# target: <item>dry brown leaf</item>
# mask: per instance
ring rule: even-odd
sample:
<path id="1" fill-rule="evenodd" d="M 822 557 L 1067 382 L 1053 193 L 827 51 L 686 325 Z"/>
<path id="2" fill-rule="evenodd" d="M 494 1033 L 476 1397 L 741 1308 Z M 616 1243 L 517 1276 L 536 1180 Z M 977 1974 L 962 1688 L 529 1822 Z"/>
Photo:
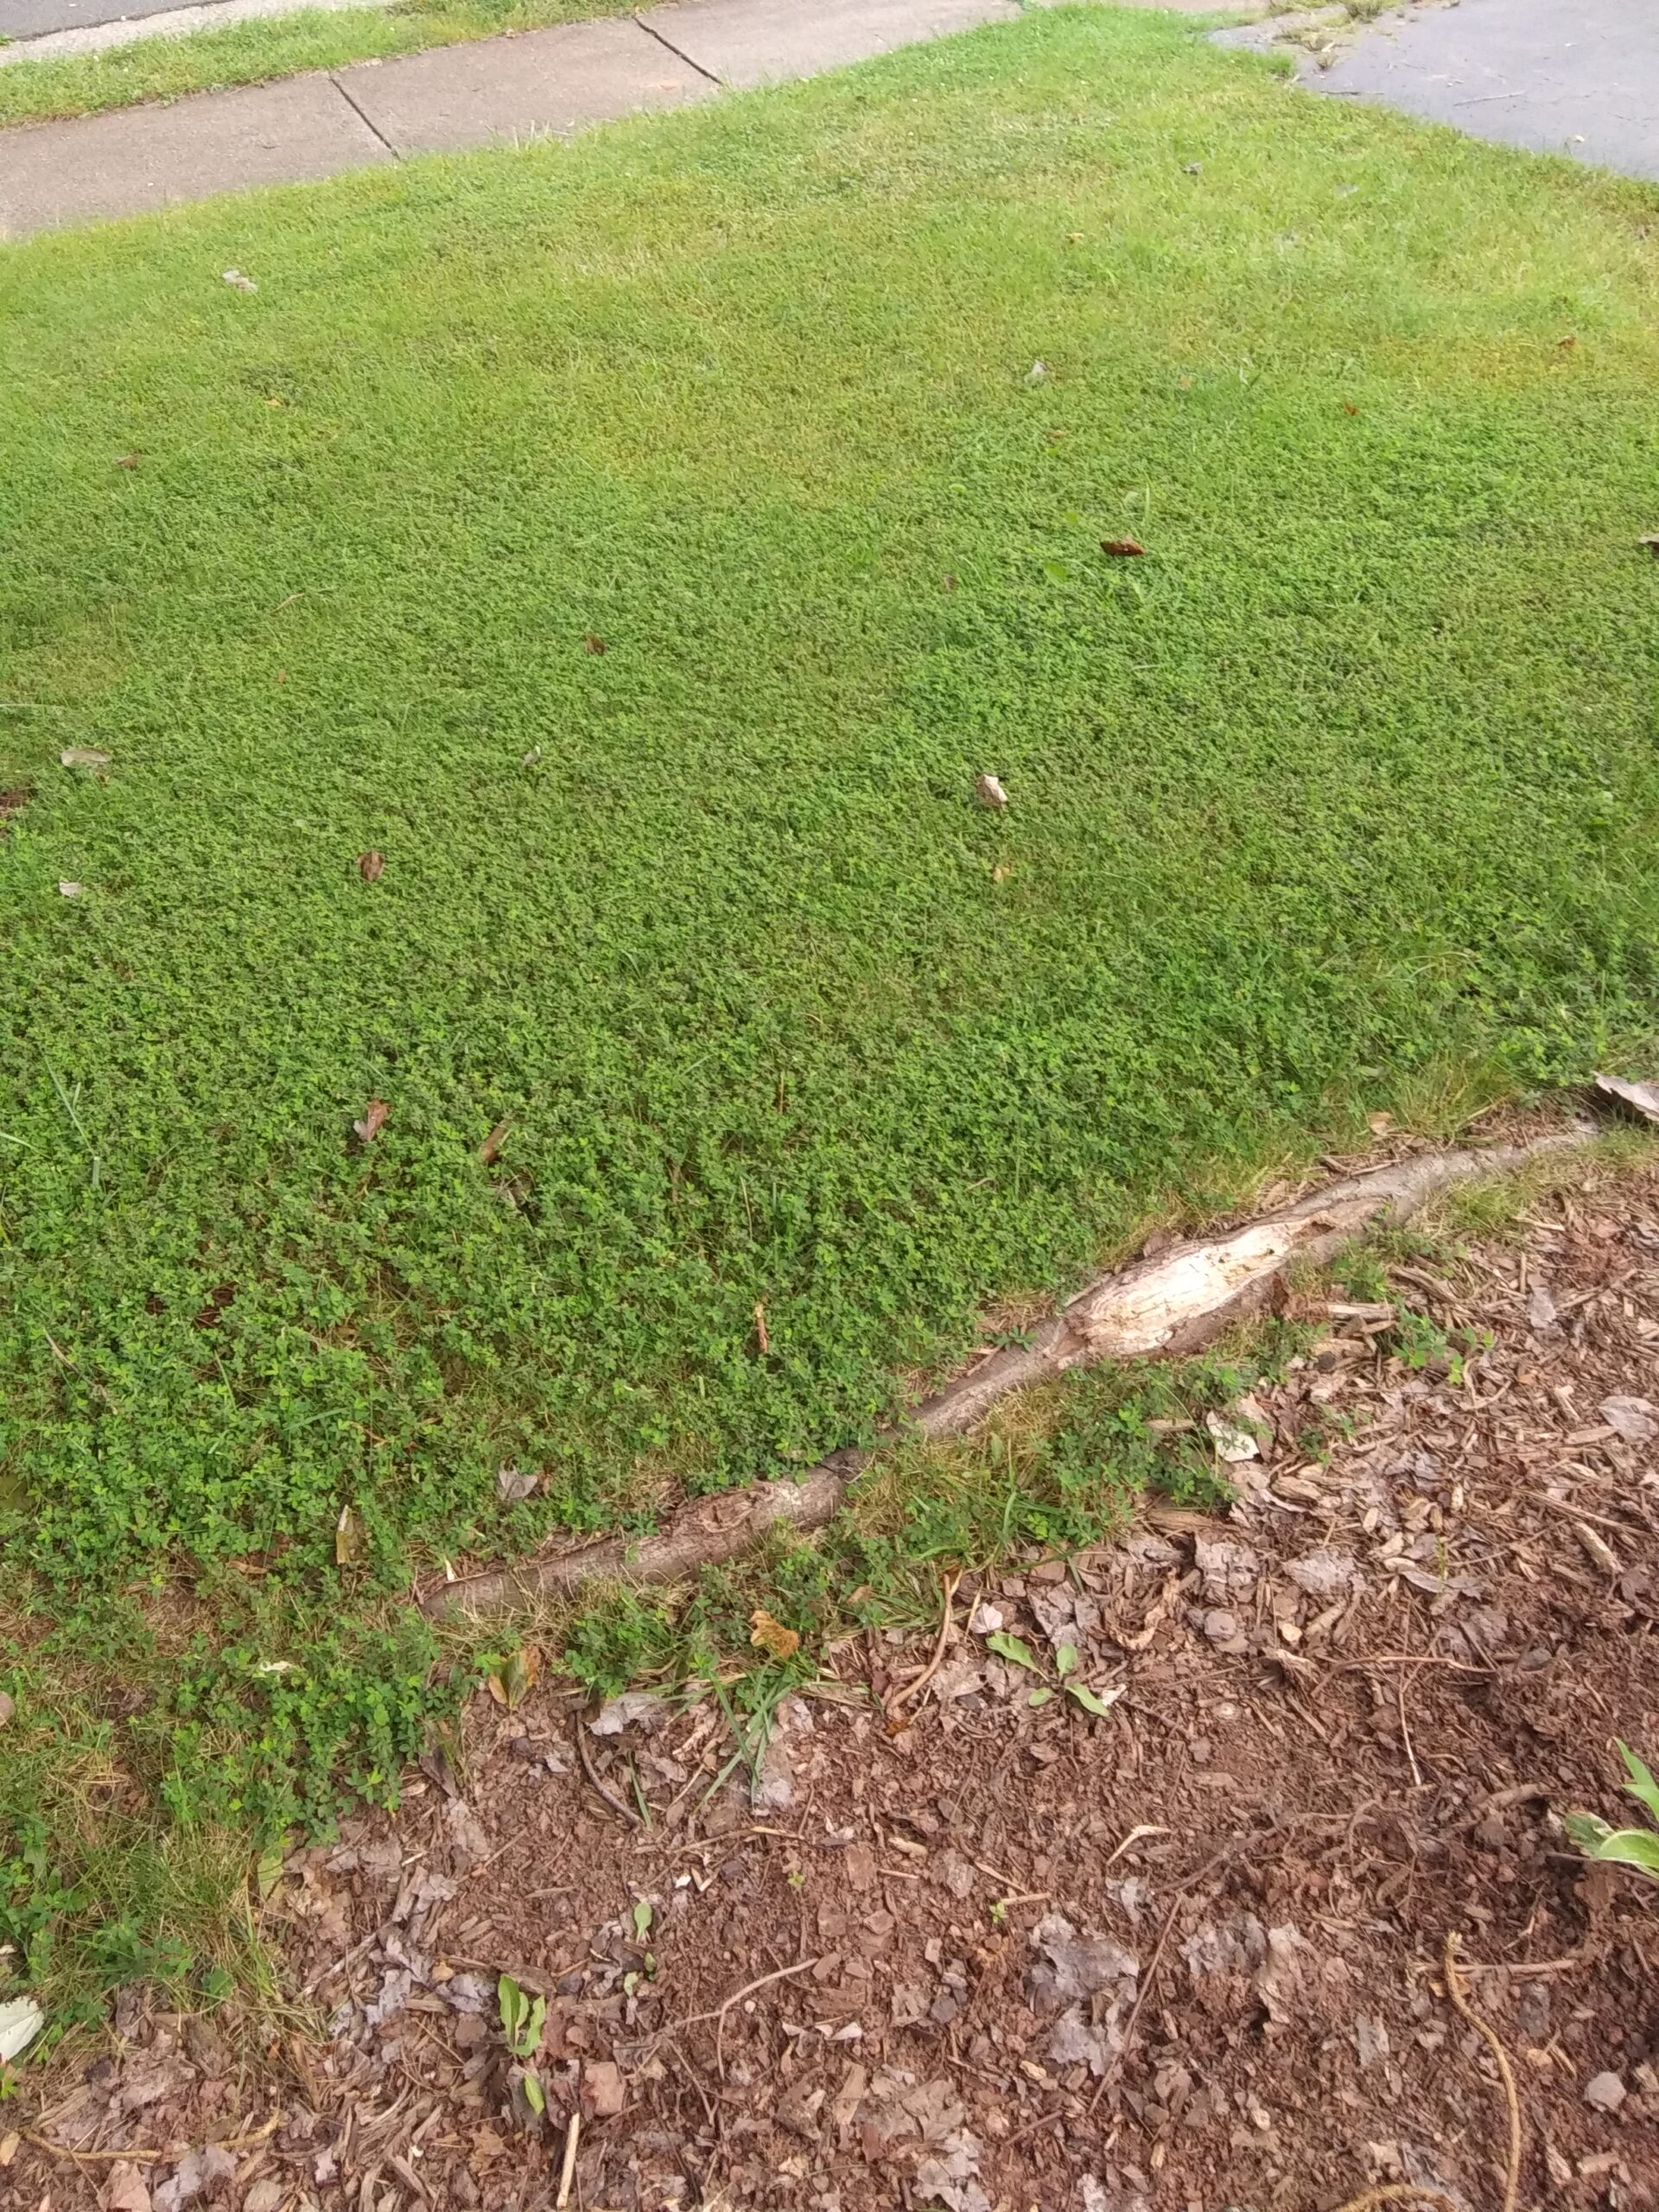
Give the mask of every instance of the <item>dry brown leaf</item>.
<path id="1" fill-rule="evenodd" d="M 801 1637 L 798 1632 L 779 1623 L 763 1609 L 756 1609 L 751 1615 L 752 1630 L 751 1644 L 780 1661 L 785 1661 L 792 1657 L 800 1648 Z"/>
<path id="2" fill-rule="evenodd" d="M 589 2117 L 595 2120 L 614 2117 L 623 2111 L 626 2101 L 626 2082 L 619 2069 L 612 2061 L 585 2062 L 581 2069 L 581 2100 Z"/>
<path id="3" fill-rule="evenodd" d="M 753 1311 L 759 1351 L 763 1357 L 769 1354 L 770 1348 L 769 1337 L 765 1305 L 763 1301 L 756 1301 Z"/>
<path id="4" fill-rule="evenodd" d="M 487 1677 L 486 1688 L 493 1700 L 509 1712 L 516 1709 L 537 1681 L 544 1656 L 540 1646 L 527 1645 L 512 1654 L 501 1669 Z"/>
<path id="5" fill-rule="evenodd" d="M 378 850 L 371 849 L 359 855 L 357 865 L 365 881 L 372 883 L 378 880 L 384 873 L 385 865 L 384 855 Z"/>
<path id="6" fill-rule="evenodd" d="M 116 2163 L 112 2167 L 105 2202 L 106 2212 L 151 2212 L 152 2199 L 138 2168 L 135 2164 L 124 2160 Z"/>
<path id="7" fill-rule="evenodd" d="M 141 453 L 136 450 L 118 457 L 115 465 L 120 467 L 130 470 L 137 469 L 140 464 L 142 458 Z"/>
<path id="8" fill-rule="evenodd" d="M 1008 797 L 999 779 L 994 774 L 986 772 L 976 778 L 976 791 L 982 804 L 994 810 L 1005 810 L 1009 804 Z"/>
<path id="9" fill-rule="evenodd" d="M 606 641 L 590 632 L 584 639 L 584 649 L 587 653 L 596 656 L 602 655 L 608 650 Z"/>
<path id="10" fill-rule="evenodd" d="M 1394 1116 L 1387 1111 L 1378 1111 L 1367 1116 L 1367 1127 L 1373 1135 L 1380 1137 L 1389 1134 L 1395 1127 Z"/>
<path id="11" fill-rule="evenodd" d="M 367 1145 L 378 1136 L 389 1116 L 390 1108 L 387 1103 L 378 1098 L 373 1098 L 369 1102 L 364 1118 L 353 1122 L 353 1129 L 362 1144 Z"/>
<path id="12" fill-rule="evenodd" d="M 1146 549 L 1141 543 L 1132 537 L 1101 541 L 1101 550 L 1107 555 L 1117 557 L 1129 557 L 1144 556 Z"/>
<path id="13" fill-rule="evenodd" d="M 511 1125 L 509 1117 L 504 1117 L 496 1123 L 480 1146 L 479 1155 L 480 1161 L 486 1166 L 493 1164 L 498 1157 L 505 1136 Z"/>
<path id="14" fill-rule="evenodd" d="M 337 1565 L 345 1566 L 361 1560 L 365 1552 L 365 1535 L 361 1518 L 349 1503 L 342 1508 L 337 1522 L 334 1547 Z"/>

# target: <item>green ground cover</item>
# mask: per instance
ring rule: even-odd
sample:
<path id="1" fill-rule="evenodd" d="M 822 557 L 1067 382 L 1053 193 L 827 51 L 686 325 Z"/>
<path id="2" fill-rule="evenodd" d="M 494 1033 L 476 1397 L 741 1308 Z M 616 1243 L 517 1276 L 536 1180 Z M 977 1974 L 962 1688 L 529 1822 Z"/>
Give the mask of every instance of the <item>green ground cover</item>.
<path id="1" fill-rule="evenodd" d="M 10 793 L 0 862 L 0 1523 L 20 1716 L 5 1732 L 14 1936 L 41 1948 L 60 1912 L 62 1815 L 182 1853 L 389 1787 L 447 1688 L 401 1593 L 423 1566 L 652 1519 L 672 1497 L 805 1464 L 893 1410 L 902 1371 L 950 1358 L 988 1300 L 1072 1283 L 1168 1197 L 1227 1188 L 1353 1129 L 1360 1116 L 1568 1078 L 1641 1046 L 1654 1028 L 1656 568 L 1633 541 L 1654 524 L 1654 193 L 1301 95 L 1166 17 L 1056 10 L 824 80 L 524 152 L 438 161 L 40 241 L 0 252 L 0 790 Z M 536 1497 L 503 1502 L 503 1466 L 541 1476 Z M 1008 787 L 1006 814 L 976 804 L 982 770 Z"/>
<path id="2" fill-rule="evenodd" d="M 215 29 L 142 39 L 99 53 L 14 60 L 0 69 L 0 125 L 81 114 L 422 50 L 426 48 L 629 11 L 629 0 L 391 0 L 391 5 L 312 10 Z"/>

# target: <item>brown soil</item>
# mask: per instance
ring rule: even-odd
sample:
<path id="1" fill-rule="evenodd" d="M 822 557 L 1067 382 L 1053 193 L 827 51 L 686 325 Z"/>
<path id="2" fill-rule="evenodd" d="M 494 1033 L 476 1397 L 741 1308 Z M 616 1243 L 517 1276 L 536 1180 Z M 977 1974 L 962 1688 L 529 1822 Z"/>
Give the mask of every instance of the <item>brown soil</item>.
<path id="1" fill-rule="evenodd" d="M 1659 1347 L 1659 1176 L 1596 1182 L 1584 1175 L 1454 1268 L 1395 1271 L 1414 1302 L 1445 1323 L 1491 1332 L 1460 1380 L 1382 1355 L 1367 1313 L 1327 1310 L 1325 1344 L 1260 1407 L 1272 1430 L 1224 1522 L 1156 1509 L 1123 1545 L 958 1589 L 944 1661 L 892 1734 L 880 1707 L 930 1656 L 930 1639 L 843 1644 L 820 1689 L 788 1705 L 757 1783 L 709 1788 L 731 1747 L 716 1708 L 635 1695 L 601 1718 L 604 1733 L 545 1691 L 508 1716 L 482 1699 L 469 1719 L 465 1795 L 436 1759 L 396 1818 L 355 1821 L 338 1847 L 298 1853 L 266 1908 L 267 1932 L 331 2029 L 237 2052 L 213 2024 L 156 2018 L 127 1992 L 116 2048 L 42 2110 L 0 2110 L 0 2202 L 33 2207 L 459 2208 L 518 2212 L 555 2204 L 570 2113 L 583 2113 L 569 2202 L 591 2212 L 779 2206 L 827 2212 L 938 2203 L 965 2212 L 1188 2212 L 1327 2207 L 1388 2182 L 1427 2183 L 1476 2212 L 1499 2212 L 1509 2140 L 1505 2097 L 1484 2039 L 1447 2001 L 1443 1946 L 1460 1939 L 1470 1999 L 1513 2059 L 1522 2138 L 1521 2202 L 1637 2208 L 1659 2197 L 1659 1888 L 1574 1855 L 1560 1815 L 1584 1807 L 1621 1819 L 1612 1738 L 1659 1752 L 1659 1417 L 1648 1404 Z M 538 2121 L 501 2041 L 494 1993 L 503 1970 L 546 1999 Z M 1094 1718 L 1053 1683 L 1060 1644 L 1109 1711 Z M 1040 1679 L 988 1649 L 993 1611 L 1045 1664 Z M 1335 1423 L 1343 1440 L 1316 1460 L 1296 1440 Z"/>

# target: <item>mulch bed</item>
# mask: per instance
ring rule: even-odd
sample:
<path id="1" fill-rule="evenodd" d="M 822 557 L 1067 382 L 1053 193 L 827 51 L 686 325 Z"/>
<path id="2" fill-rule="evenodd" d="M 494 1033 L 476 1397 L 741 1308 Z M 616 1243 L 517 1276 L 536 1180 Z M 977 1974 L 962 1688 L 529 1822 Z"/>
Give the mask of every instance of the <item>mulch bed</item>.
<path id="1" fill-rule="evenodd" d="M 1224 1521 L 1154 1508 L 1123 1544 L 957 1588 L 944 1659 L 891 1733 L 881 1707 L 931 1656 L 931 1640 L 858 1639 L 834 1654 L 835 1675 L 786 1707 L 759 1777 L 709 1788 L 732 1747 L 715 1707 L 632 1694 L 598 1720 L 541 1691 L 509 1715 L 481 1699 L 469 1719 L 464 1793 L 436 1761 L 395 1817 L 355 1820 L 335 1847 L 297 1853 L 265 1910 L 271 1938 L 329 2028 L 237 2051 L 222 2027 L 156 2016 L 125 1992 L 111 2051 L 33 2113 L 19 2102 L 0 2201 L 50 2207 L 457 2208 L 523 2212 L 556 2203 L 570 2113 L 583 2114 L 568 2201 L 593 2212 L 781 2206 L 822 2212 L 940 2204 L 961 2212 L 1222 2212 L 1226 2206 L 1322 2208 L 1402 2180 L 1499 2212 L 1509 2140 L 1504 2095 L 1485 2040 L 1447 2000 L 1445 1941 L 1459 1938 L 1469 1999 L 1512 2058 L 1522 2130 L 1522 2202 L 1641 2207 L 1659 2190 L 1659 1888 L 1577 1858 L 1560 1816 L 1581 1807 L 1620 1818 L 1613 1737 L 1659 1754 L 1659 1419 L 1648 1402 L 1659 1350 L 1659 1179 L 1584 1175 L 1453 1268 L 1396 1271 L 1400 1287 L 1444 1325 L 1491 1332 L 1460 1377 L 1379 1351 L 1377 1316 L 1325 1307 L 1321 1346 L 1256 1407 L 1267 1432 Z M 502 1971 L 546 1999 L 538 2119 L 499 2033 L 494 1989 Z M 1107 1712 L 1085 1713 L 1054 1673 L 1063 1644 Z M 61 2155 L 125 2146 L 162 2154 L 139 2164 Z M 992 1650 L 991 1635 L 1022 1642 L 1041 1674 Z"/>

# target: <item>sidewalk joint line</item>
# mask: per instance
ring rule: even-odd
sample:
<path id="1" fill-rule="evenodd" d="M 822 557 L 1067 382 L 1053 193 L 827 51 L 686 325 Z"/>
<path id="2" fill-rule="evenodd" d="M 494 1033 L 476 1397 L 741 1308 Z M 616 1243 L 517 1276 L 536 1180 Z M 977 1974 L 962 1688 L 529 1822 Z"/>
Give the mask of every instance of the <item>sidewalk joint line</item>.
<path id="1" fill-rule="evenodd" d="M 636 14 L 631 18 L 647 35 L 654 39 L 691 69 L 711 83 L 725 87 L 725 81 L 714 72 L 700 64 L 691 56 L 676 46 L 654 27 Z"/>
<path id="2" fill-rule="evenodd" d="M 385 137 L 372 118 L 341 83 L 337 76 L 330 73 L 329 80 L 341 97 L 362 121 L 372 135 L 397 161 L 401 161 L 403 157 L 398 149 Z"/>

